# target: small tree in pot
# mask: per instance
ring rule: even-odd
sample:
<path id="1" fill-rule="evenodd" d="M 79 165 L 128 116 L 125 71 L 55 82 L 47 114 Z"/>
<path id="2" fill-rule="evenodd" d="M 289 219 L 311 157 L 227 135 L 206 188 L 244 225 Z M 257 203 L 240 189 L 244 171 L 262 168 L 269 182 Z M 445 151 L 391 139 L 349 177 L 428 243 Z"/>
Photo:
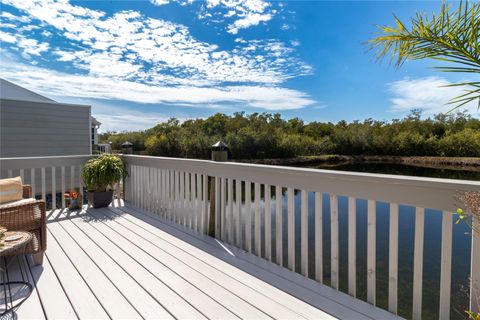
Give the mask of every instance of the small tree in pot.
<path id="1" fill-rule="evenodd" d="M 88 198 L 89 204 L 96 208 L 107 207 L 111 202 L 113 194 L 113 190 L 111 188 L 114 184 L 127 176 L 126 165 L 119 156 L 106 154 L 95 158 L 91 159 L 84 164 L 82 175 L 83 179 L 88 191 Z"/>

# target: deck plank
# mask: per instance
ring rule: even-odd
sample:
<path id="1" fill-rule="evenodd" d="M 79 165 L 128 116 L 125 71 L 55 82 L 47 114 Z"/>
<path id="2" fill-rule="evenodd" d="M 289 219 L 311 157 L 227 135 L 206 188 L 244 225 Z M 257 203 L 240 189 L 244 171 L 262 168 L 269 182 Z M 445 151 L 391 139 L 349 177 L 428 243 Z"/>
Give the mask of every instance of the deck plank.
<path id="1" fill-rule="evenodd" d="M 148 270 L 142 265 L 132 258 L 112 241 L 97 230 L 86 220 L 79 218 L 77 219 L 71 219 L 70 222 L 76 226 L 80 230 L 97 243 L 102 243 L 101 248 L 109 253 L 121 267 L 133 277 L 160 303 L 178 319 L 189 319 L 193 318 L 198 319 L 206 318 L 173 290 L 158 279 Z"/>
<path id="2" fill-rule="evenodd" d="M 95 264 L 63 229 L 56 223 L 50 223 L 48 226 L 51 236 L 55 238 L 72 263 L 77 266 L 77 270 L 81 273 L 82 277 L 89 286 L 108 314 L 110 318 L 121 319 L 140 319 L 141 317 L 128 301 L 117 289 Z"/>
<path id="3" fill-rule="evenodd" d="M 31 267 L 31 272 L 39 287 L 16 313 L 22 319 L 60 318 L 68 319 L 83 318 L 87 319 L 121 318 L 232 319 L 237 318 L 254 319 L 399 319 L 395 315 L 344 294 L 245 251 L 169 221 L 159 216 L 128 204 L 115 203 L 114 207 L 74 211 L 54 210 L 48 213 L 48 227 L 49 245 L 43 266 Z"/>
<path id="4" fill-rule="evenodd" d="M 268 282 L 310 304 L 315 307 L 340 318 L 370 319 L 398 319 L 399 317 L 379 308 L 335 290 L 331 288 L 274 264 L 270 262 L 247 253 L 242 250 L 224 243 L 220 246 L 215 239 L 202 234 L 197 234 L 194 236 L 190 230 L 165 221 L 159 217 L 149 213 L 144 210 L 126 204 L 123 208 L 121 207 L 116 209 L 123 209 L 125 214 L 124 217 L 128 219 L 138 218 L 148 225 L 154 225 L 168 231 L 173 237 L 184 240 L 189 239 L 197 246 L 205 250 L 211 254 L 221 258 L 236 266 L 244 266 L 244 270 L 251 270 L 247 272 L 256 276 L 264 281 Z M 224 248 L 231 252 L 227 255 Z M 197 240 L 203 239 L 203 244 Z"/>
<path id="5" fill-rule="evenodd" d="M 136 280 L 123 270 L 113 259 L 99 248 L 104 244 L 101 242 L 94 242 L 73 225 L 69 220 L 58 221 L 58 223 L 74 240 L 95 263 L 129 302 L 134 308 L 143 318 L 148 319 L 162 318 L 163 319 L 173 319 L 173 316 L 164 309 L 156 300 L 151 297 L 147 291 L 136 282 Z"/>
<path id="6" fill-rule="evenodd" d="M 329 317 L 329 310 L 325 311 L 329 307 L 334 311 L 332 316 L 361 319 L 368 319 L 368 317 L 363 316 L 333 301 L 329 300 L 310 291 L 304 290 L 305 294 L 310 295 L 311 301 L 315 300 L 325 308 L 323 311 L 319 308 L 308 304 L 283 290 L 276 288 L 282 288 L 279 282 L 284 282 L 283 285 L 291 289 L 295 288 L 295 284 L 280 278 L 262 269 L 257 267 L 256 263 L 239 260 L 237 254 L 232 255 L 231 251 L 227 252 L 225 249 L 225 244 L 220 245 L 212 238 L 198 234 L 194 235 L 188 230 L 184 229 L 183 230 L 176 229 L 174 225 L 167 225 L 152 215 L 150 216 L 137 208 L 127 207 L 124 212 L 123 217 L 135 223 L 139 223 L 147 229 L 153 232 L 159 232 L 164 237 L 171 241 L 175 242 L 191 252 L 200 252 L 200 256 L 204 255 L 205 251 L 209 253 L 207 257 L 212 263 L 217 265 L 223 272 L 228 272 L 232 277 L 239 278 L 250 286 L 258 288 L 268 296 L 284 305 L 289 307 L 295 310 L 305 317 L 315 319 Z M 264 260 L 240 250 L 245 254 L 252 257 L 254 260 L 263 261 Z M 123 208 L 111 208 L 111 210 L 118 210 Z M 265 279 L 272 281 L 266 283 Z M 186 241 L 194 244 L 188 244 Z"/>
<path id="7" fill-rule="evenodd" d="M 162 237 L 161 232 L 157 234 L 158 229 L 147 230 L 109 210 L 104 212 L 108 217 L 115 218 L 115 222 L 136 233 L 141 234 L 143 238 L 166 252 L 188 264 L 194 266 L 196 270 L 216 283 L 232 292 L 234 294 L 244 299 L 249 303 L 255 306 L 274 318 L 286 318 L 290 319 L 302 317 L 300 313 L 290 308 L 287 301 L 282 304 L 275 301 L 263 292 L 254 289 L 243 283 L 240 278 L 245 278 L 246 274 L 242 274 L 242 270 L 236 269 L 232 275 L 227 274 L 224 269 L 227 265 L 220 260 L 215 258 L 215 261 L 210 260 L 211 256 L 202 251 L 196 256 L 182 249 L 184 243 L 176 244 L 169 242 Z M 316 315 L 324 318 L 328 315 L 319 311 Z M 217 264 L 217 268 L 212 266 Z"/>
<path id="8" fill-rule="evenodd" d="M 123 236 L 131 241 L 143 251 L 143 254 L 149 254 L 179 276 L 187 280 L 218 304 L 222 306 L 226 310 L 241 318 L 256 319 L 262 319 L 269 318 L 269 316 L 232 293 L 206 277 L 196 270 L 198 266 L 196 265 L 191 266 L 173 256 L 170 255 L 163 250 L 150 243 L 137 234 L 117 223 L 111 219 L 106 219 L 103 213 L 108 212 L 105 208 L 104 210 L 91 211 L 91 214 L 97 218 L 101 219 L 104 224 L 119 235 Z"/>
<path id="9" fill-rule="evenodd" d="M 32 277 L 32 275 L 29 270 L 26 275 L 24 274 L 28 279 L 29 283 L 33 284 L 33 290 L 29 298 L 24 303 L 14 310 L 15 313 L 18 319 L 46 319 L 38 294 L 38 292 Z M 20 271 L 18 267 L 18 262 L 15 258 L 9 266 L 8 271 L 8 281 L 22 281 L 22 277 Z M 24 292 L 23 290 L 18 293 L 18 297 L 24 297 Z M 27 263 L 26 259 L 24 257 L 22 262 Z M 2 313 L 4 310 L 2 302 Z"/>
<path id="10" fill-rule="evenodd" d="M 231 319 L 237 317 L 226 308 L 207 295 L 199 288 L 190 282 L 190 276 L 186 274 L 186 278 L 182 277 L 173 270 L 164 265 L 157 257 L 152 256 L 105 224 L 101 223 L 96 223 L 90 222 L 93 227 L 117 244 L 120 247 L 125 249 L 131 257 L 140 263 L 146 268 L 150 270 L 155 276 L 174 290 L 192 304 L 198 310 L 207 317 L 213 319 Z"/>
<path id="11" fill-rule="evenodd" d="M 54 237 L 49 237 L 48 249 L 47 254 L 50 263 L 62 285 L 67 297 L 71 297 L 71 303 L 78 316 L 85 319 L 103 319 L 109 317 L 93 293 L 77 271 L 75 267 L 64 253 Z"/>

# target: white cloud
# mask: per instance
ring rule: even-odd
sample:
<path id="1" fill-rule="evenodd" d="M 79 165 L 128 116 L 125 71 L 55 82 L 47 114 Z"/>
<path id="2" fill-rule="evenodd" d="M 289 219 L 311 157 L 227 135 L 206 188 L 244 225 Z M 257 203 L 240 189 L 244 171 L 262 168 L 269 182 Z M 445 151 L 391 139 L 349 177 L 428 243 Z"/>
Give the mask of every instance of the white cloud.
<path id="1" fill-rule="evenodd" d="M 220 50 L 218 46 L 200 41 L 191 36 L 189 30 L 185 26 L 167 21 L 146 17 L 135 11 L 124 11 L 108 16 L 102 11 L 88 9 L 71 4 L 66 1 L 58 2 L 52 0 L 38 1 L 4 0 L 8 4 L 27 13 L 33 18 L 56 29 L 57 36 L 63 36 L 73 48 L 62 48 L 53 52 L 63 52 L 58 59 L 62 61 L 71 61 L 78 69 L 86 70 L 92 75 L 116 77 L 123 79 L 137 79 L 144 82 L 173 80 L 171 84 L 197 81 L 201 85 L 214 85 L 223 82 L 234 82 L 279 84 L 292 77 L 308 73 L 308 67 L 296 58 L 270 54 L 276 49 L 269 48 L 274 44 L 271 40 L 257 41 L 253 51 L 252 46 L 247 43 L 240 43 L 231 51 Z M 207 1 L 207 6 L 211 7 L 219 5 L 234 9 L 237 17 L 245 17 L 234 22 L 235 30 L 266 20 L 262 12 L 269 6 L 262 1 L 254 0 L 231 1 L 221 0 L 217 3 L 212 1 Z M 49 49 L 44 46 L 37 49 L 37 53 Z M 270 59 L 261 58 L 266 53 Z"/>
<path id="2" fill-rule="evenodd" d="M 8 33 L 1 31 L 0 32 L 0 42 L 5 43 L 16 43 L 17 40 L 16 40 L 15 36 L 9 33 Z"/>
<path id="3" fill-rule="evenodd" d="M 151 3 L 156 6 L 160 6 L 168 4 L 171 1 L 167 0 L 150 0 Z"/>
<path id="4" fill-rule="evenodd" d="M 243 18 L 236 20 L 233 24 L 229 26 L 228 31 L 229 33 L 233 34 L 237 34 L 240 29 L 244 29 L 248 28 L 252 26 L 255 26 L 263 22 L 269 21 L 272 17 L 271 14 L 270 14 L 249 13 Z"/>
<path id="5" fill-rule="evenodd" d="M 206 0 L 206 4 L 199 16 L 200 19 L 211 18 L 213 15 L 206 10 L 219 9 L 223 9 L 227 11 L 223 15 L 224 18 L 234 19 L 227 27 L 227 32 L 233 34 L 237 34 L 240 29 L 246 29 L 264 22 L 270 21 L 277 12 L 277 11 L 271 8 L 271 4 L 264 0 Z"/>
<path id="6" fill-rule="evenodd" d="M 209 108 L 227 107 L 248 108 L 262 108 L 268 110 L 281 110 L 302 108 L 316 103 L 304 92 L 281 87 L 290 78 L 313 73 L 311 67 L 296 58 L 294 49 L 275 39 L 252 40 L 236 39 L 233 49 L 225 50 L 214 44 L 201 41 L 193 37 L 186 26 L 168 21 L 148 17 L 136 11 L 122 11 L 111 14 L 71 4 L 67 1 L 39 0 L 26 1 L 18 0 L 2 0 L 8 5 L 13 6 L 26 15 L 21 20 L 30 20 L 29 25 L 41 25 L 44 32 L 57 39 L 53 48 L 46 43 L 33 39 L 35 31 L 30 28 L 23 28 L 23 34 L 0 33 L 0 38 L 12 44 L 13 49 L 4 48 L 3 53 L 14 53 L 12 61 L 1 64 L 0 69 L 3 77 L 44 94 L 68 97 L 129 101 L 138 103 L 178 105 Z M 269 4 L 259 0 L 209 0 L 204 6 L 211 8 L 221 6 L 234 13 L 231 17 L 237 21 L 252 14 L 269 14 Z M 31 65 L 53 60 L 61 62 L 62 72 Z M 21 63 L 18 58 L 19 50 L 29 60 L 28 64 Z M 249 23 L 238 23 L 238 28 L 248 27 Z M 9 19 L 16 20 L 20 19 L 10 14 Z M 37 60 L 30 60 L 31 56 L 38 56 Z"/>
<path id="7" fill-rule="evenodd" d="M 156 112 L 141 112 L 133 109 L 96 103 L 92 103 L 92 115 L 103 124 L 100 127 L 100 132 L 113 131 L 131 131 L 142 130 L 153 127 L 155 124 L 167 121 L 170 117 L 168 115 Z M 183 117 L 178 120 L 185 120 Z"/>
<path id="8" fill-rule="evenodd" d="M 40 43 L 36 40 L 35 39 L 31 39 L 21 38 L 18 42 L 19 47 L 24 49 L 23 52 L 27 55 L 33 55 L 38 56 L 43 52 L 47 51 L 49 47 L 49 44 L 44 42 Z"/>
<path id="9" fill-rule="evenodd" d="M 206 107 L 220 103 L 235 104 L 242 107 L 261 108 L 268 110 L 282 110 L 302 108 L 316 103 L 309 96 L 300 91 L 278 87 L 245 85 L 227 86 L 220 88 L 188 86 L 154 86 L 130 81 L 84 75 L 73 75 L 28 65 L 13 62 L 9 62 L 1 65 L 1 76 L 6 79 L 19 84 L 42 94 L 67 97 L 130 101 L 135 103 L 154 104 L 188 105 Z"/>
<path id="10" fill-rule="evenodd" d="M 451 99 L 456 97 L 465 93 L 465 88 L 461 87 L 445 87 L 452 84 L 449 80 L 439 77 L 427 77 L 416 79 L 405 79 L 388 84 L 389 91 L 393 94 L 391 111 L 398 112 L 404 112 L 415 108 L 421 109 L 427 114 L 432 114 L 446 112 L 452 109 L 456 105 L 448 104 Z M 478 102 L 473 102 L 462 106 L 461 110 L 466 109 L 473 113 L 477 113 Z"/>

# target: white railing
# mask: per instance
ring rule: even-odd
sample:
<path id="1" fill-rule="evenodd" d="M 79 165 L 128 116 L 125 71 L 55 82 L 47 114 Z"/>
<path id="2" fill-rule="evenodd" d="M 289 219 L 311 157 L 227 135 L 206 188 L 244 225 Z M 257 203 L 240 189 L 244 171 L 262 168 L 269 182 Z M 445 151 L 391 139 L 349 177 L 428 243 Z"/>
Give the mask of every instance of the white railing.
<path id="1" fill-rule="evenodd" d="M 81 175 L 82 165 L 92 156 L 88 155 L 82 155 L 78 156 L 59 156 L 37 157 L 13 158 L 0 158 L 0 178 L 20 176 L 24 184 L 30 184 L 32 187 L 32 192 L 34 196 L 40 196 L 45 202 L 47 195 L 51 195 L 52 202 L 48 204 L 49 208 L 55 209 L 59 207 L 65 207 L 65 199 L 63 195 L 66 191 L 78 189 L 83 197 L 83 185 Z M 61 193 L 61 204 L 57 205 L 56 198 L 56 193 Z"/>
<path id="2" fill-rule="evenodd" d="M 136 206 L 158 214 L 167 219 L 204 233 L 208 231 L 211 208 L 213 213 L 215 237 L 307 276 L 322 282 L 325 277 L 323 266 L 323 251 L 326 247 L 322 233 L 324 229 L 322 217 L 329 209 L 330 231 L 330 286 L 339 290 L 340 277 L 339 270 L 339 197 L 348 197 L 348 211 L 348 267 L 347 278 L 349 295 L 355 296 L 357 279 L 356 263 L 357 215 L 357 199 L 367 199 L 367 272 L 363 275 L 367 288 L 367 302 L 376 305 L 376 267 L 377 201 L 389 203 L 388 258 L 388 310 L 394 313 L 398 312 L 399 279 L 398 275 L 399 217 L 399 205 L 415 206 L 413 277 L 413 294 L 412 319 L 420 319 L 422 315 L 424 236 L 425 208 L 436 209 L 442 217 L 440 273 L 440 289 L 439 319 L 450 318 L 452 250 L 452 214 L 461 204 L 456 200 L 461 191 L 480 191 L 480 182 L 332 171 L 223 162 L 125 155 L 130 175 L 125 184 L 125 200 Z M 480 235 L 472 238 L 471 273 L 471 300 L 480 295 Z M 309 245 L 309 209 L 313 209 L 315 243 Z M 314 250 L 314 274 L 309 274 L 309 253 Z M 300 210 L 296 211 L 295 193 L 300 194 Z M 300 234 L 296 236 L 296 217 L 298 217 Z M 296 241 L 300 242 L 300 252 L 296 253 Z M 286 243 L 283 239 L 285 223 L 287 236 Z M 295 264 L 295 258 L 298 253 L 301 263 Z M 323 201 L 329 202 L 329 206 L 324 207 Z"/>

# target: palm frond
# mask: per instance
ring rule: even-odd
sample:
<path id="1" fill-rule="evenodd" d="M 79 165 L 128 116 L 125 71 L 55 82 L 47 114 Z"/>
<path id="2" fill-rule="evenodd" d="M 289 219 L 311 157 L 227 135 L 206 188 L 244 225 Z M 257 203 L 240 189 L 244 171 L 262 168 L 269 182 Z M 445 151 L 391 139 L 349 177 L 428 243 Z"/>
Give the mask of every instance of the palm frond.
<path id="1" fill-rule="evenodd" d="M 381 61 L 390 56 L 390 62 L 395 64 L 397 68 L 401 67 L 405 61 L 430 58 L 446 63 L 450 63 L 454 66 L 439 66 L 434 69 L 443 72 L 460 72 L 470 74 L 480 74 L 480 1 L 472 2 L 465 1 L 459 3 L 456 10 L 452 10 L 452 6 L 442 4 L 439 14 L 428 16 L 423 13 L 418 13 L 411 19 L 409 28 L 398 17 L 394 16 L 395 26 L 378 26 L 379 32 L 376 37 L 368 41 L 369 48 L 376 51 L 376 58 Z M 478 99 L 480 104 L 480 95 L 477 90 L 468 90 L 472 100 Z M 460 103 L 457 108 L 465 104 L 465 100 L 452 99 Z M 459 83 L 458 85 L 471 85 L 464 83 Z"/>

